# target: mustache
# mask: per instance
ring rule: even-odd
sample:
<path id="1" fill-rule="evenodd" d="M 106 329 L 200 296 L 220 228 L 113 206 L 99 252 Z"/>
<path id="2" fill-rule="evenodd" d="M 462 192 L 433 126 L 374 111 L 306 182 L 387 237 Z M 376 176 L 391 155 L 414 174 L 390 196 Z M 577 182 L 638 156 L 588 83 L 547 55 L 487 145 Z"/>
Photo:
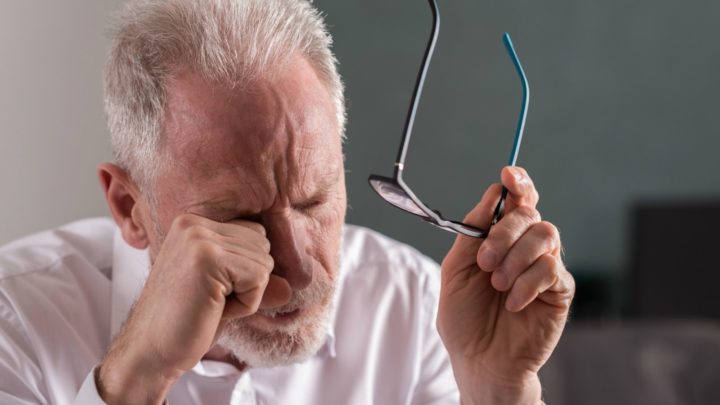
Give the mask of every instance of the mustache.
<path id="1" fill-rule="evenodd" d="M 321 273 L 305 288 L 301 290 L 293 290 L 291 297 L 288 303 L 279 307 L 267 309 L 258 309 L 258 313 L 266 316 L 273 317 L 281 313 L 286 313 L 307 307 L 318 305 L 326 305 L 335 293 L 336 283 L 326 274 Z"/>

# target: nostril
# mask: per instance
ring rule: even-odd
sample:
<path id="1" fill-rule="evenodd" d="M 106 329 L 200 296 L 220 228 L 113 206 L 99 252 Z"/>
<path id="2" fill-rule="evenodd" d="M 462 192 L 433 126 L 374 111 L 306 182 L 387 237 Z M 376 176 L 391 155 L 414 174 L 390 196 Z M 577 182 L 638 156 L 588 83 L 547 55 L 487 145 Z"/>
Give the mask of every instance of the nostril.
<path id="1" fill-rule="evenodd" d="M 313 276 L 313 271 L 312 266 L 305 264 L 300 265 L 288 266 L 276 265 L 273 271 L 274 274 L 285 279 L 293 290 L 301 290 L 306 288 L 311 284 Z"/>

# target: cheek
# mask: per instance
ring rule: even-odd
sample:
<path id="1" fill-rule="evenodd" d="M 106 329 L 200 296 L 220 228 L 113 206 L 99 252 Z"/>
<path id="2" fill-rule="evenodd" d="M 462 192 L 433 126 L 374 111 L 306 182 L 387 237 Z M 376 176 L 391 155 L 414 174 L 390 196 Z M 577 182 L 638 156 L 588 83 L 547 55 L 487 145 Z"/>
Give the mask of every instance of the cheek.
<path id="1" fill-rule="evenodd" d="M 323 265 L 330 274 L 335 274 L 338 266 L 338 255 L 342 238 L 345 208 L 343 204 L 337 204 L 330 207 L 324 208 L 313 215 L 309 215 L 305 217 L 304 221 L 308 238 L 311 242 L 308 247 L 311 255 Z"/>
<path id="2" fill-rule="evenodd" d="M 169 232 L 175 218 L 182 213 L 175 205 L 170 203 L 167 199 L 162 199 L 158 198 L 156 206 L 150 206 L 148 213 L 148 226 L 147 230 L 150 238 L 150 253 L 151 257 L 155 257 L 159 251 L 165 239 Z"/>

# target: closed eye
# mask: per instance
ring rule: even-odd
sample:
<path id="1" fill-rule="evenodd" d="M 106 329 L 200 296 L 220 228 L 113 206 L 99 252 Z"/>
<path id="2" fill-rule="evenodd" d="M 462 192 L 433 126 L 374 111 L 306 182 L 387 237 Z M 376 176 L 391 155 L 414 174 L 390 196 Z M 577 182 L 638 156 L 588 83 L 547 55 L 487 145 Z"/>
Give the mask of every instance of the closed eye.
<path id="1" fill-rule="evenodd" d="M 320 206 L 324 203 L 324 201 L 317 199 L 313 200 L 311 200 L 298 204 L 294 205 L 296 209 L 302 211 L 309 211 Z"/>

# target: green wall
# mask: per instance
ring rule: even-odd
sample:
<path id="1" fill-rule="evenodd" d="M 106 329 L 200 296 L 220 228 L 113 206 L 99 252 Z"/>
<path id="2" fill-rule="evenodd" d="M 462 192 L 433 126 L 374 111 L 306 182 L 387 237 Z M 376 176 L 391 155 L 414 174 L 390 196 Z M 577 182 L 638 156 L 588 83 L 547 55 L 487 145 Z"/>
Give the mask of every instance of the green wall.
<path id="1" fill-rule="evenodd" d="M 717 125 L 720 60 L 720 3 L 707 1 L 528 1 L 439 1 L 442 21 L 437 53 L 429 75 L 406 168 L 406 180 L 424 201 L 451 217 L 462 218 L 497 177 L 510 149 L 522 90 L 501 42 L 502 31 L 510 31 L 530 81 L 532 95 L 525 138 L 518 163 L 530 171 L 541 193 L 541 210 L 546 218 L 559 226 L 564 240 L 568 265 L 573 271 L 620 271 L 627 265 L 630 209 L 636 201 L 720 199 L 720 132 Z M 376 197 L 365 181 L 369 173 L 391 174 L 412 87 L 431 22 L 428 4 L 422 0 L 315 0 L 318 7 L 326 13 L 347 87 L 349 118 L 346 147 L 349 197 L 348 222 L 366 225 L 412 245 L 440 261 L 453 237 L 397 210 Z"/>

